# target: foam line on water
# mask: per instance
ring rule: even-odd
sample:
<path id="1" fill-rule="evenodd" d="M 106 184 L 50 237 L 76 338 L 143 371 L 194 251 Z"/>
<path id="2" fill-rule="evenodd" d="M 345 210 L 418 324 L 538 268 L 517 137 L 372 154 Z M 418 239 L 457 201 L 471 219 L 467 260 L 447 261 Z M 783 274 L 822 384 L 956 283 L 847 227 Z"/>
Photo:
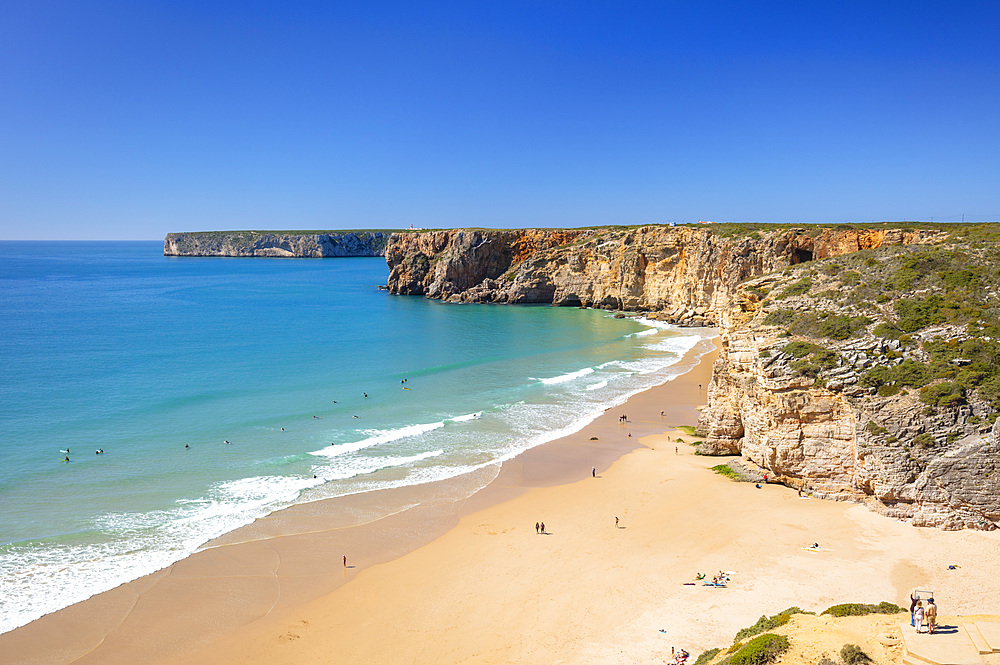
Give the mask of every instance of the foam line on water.
<path id="1" fill-rule="evenodd" d="M 575 371 L 549 378 L 532 378 L 546 385 L 553 385 L 568 382 L 595 372 L 594 368 L 588 367 Z"/>
<path id="2" fill-rule="evenodd" d="M 371 447 L 405 438 L 418 436 L 445 426 L 445 421 L 431 423 L 411 425 L 389 430 L 367 430 L 363 431 L 368 437 L 358 441 L 339 444 L 333 444 L 320 450 L 310 452 L 311 456 L 334 457 L 366 449 Z"/>
<path id="3" fill-rule="evenodd" d="M 0 605 L 0 633 L 7 632 L 47 614 L 168 566 L 193 553 L 208 541 L 294 502 L 305 489 L 322 484 L 322 479 L 276 476 L 261 476 L 220 483 L 205 498 L 177 501 L 175 509 L 142 513 L 110 513 L 95 520 L 91 531 L 69 542 L 54 541 L 42 547 L 37 541 L 20 545 L 16 543 L 0 547 L 0 577 L 4 582 L 3 597 L 6 601 Z M 125 538 L 106 540 L 101 536 L 109 531 L 129 535 Z M 80 537 L 92 542 L 79 542 Z"/>
<path id="4" fill-rule="evenodd" d="M 410 456 L 401 457 L 357 458 L 350 460 L 338 460 L 338 464 L 335 470 L 316 469 L 324 481 L 339 480 L 344 480 L 373 473 L 384 469 L 409 465 L 423 460 L 440 456 L 444 453 L 443 448 Z"/>

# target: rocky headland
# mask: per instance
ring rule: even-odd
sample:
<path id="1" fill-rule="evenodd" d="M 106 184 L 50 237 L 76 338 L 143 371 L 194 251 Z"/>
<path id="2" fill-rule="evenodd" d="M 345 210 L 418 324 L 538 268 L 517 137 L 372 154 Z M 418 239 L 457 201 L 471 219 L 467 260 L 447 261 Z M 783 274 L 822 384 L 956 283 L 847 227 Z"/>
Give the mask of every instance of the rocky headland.
<path id="1" fill-rule="evenodd" d="M 681 325 L 713 325 L 721 328 L 722 347 L 699 426 L 706 439 L 699 447 L 703 455 L 739 455 L 744 473 L 795 487 L 822 497 L 863 502 L 876 511 L 926 527 L 992 529 L 1000 525 L 1000 427 L 996 422 L 1000 404 L 1000 277 L 995 259 L 1000 235 L 992 225 L 880 225 L 789 228 L 777 225 L 731 225 L 550 230 L 456 230 L 392 235 L 386 249 L 390 292 L 467 303 L 544 303 L 636 312 Z"/>
<path id="2" fill-rule="evenodd" d="M 188 232 L 167 234 L 164 243 L 164 256 L 207 256 L 248 257 L 304 258 L 383 256 L 391 231 L 329 231 L 325 232 L 263 231 L 219 231 L 215 232 Z"/>

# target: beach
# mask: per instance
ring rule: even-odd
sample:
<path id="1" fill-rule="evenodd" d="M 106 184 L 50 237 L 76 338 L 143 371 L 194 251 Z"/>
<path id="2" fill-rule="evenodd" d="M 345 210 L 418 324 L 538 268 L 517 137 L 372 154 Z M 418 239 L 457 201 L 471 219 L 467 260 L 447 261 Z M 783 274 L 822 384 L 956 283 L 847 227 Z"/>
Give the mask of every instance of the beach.
<path id="1" fill-rule="evenodd" d="M 792 605 L 819 612 L 834 603 L 891 601 L 904 605 L 913 587 L 935 589 L 942 613 L 997 613 L 994 584 L 1000 565 L 992 555 L 1000 541 L 996 533 L 920 529 L 871 513 L 864 506 L 803 498 L 783 486 L 731 482 L 708 469 L 723 460 L 699 456 L 674 424 L 694 424 L 716 354 L 711 353 L 686 375 L 637 395 L 571 436 L 535 448 L 508 462 L 488 487 L 467 497 L 452 483 L 333 500 L 344 510 L 332 511 L 327 501 L 292 507 L 230 534 L 175 565 L 0 636 L 0 650 L 11 663 L 614 663 L 647 662 L 669 656 L 673 647 L 692 652 L 729 644 L 735 631 Z M 727 589 L 693 584 L 696 573 L 715 574 L 722 569 L 731 573 Z M 395 502 L 400 508 L 388 518 L 365 522 L 374 502 Z M 535 522 L 545 522 L 545 534 L 535 532 Z M 819 551 L 803 549 L 818 541 Z"/>

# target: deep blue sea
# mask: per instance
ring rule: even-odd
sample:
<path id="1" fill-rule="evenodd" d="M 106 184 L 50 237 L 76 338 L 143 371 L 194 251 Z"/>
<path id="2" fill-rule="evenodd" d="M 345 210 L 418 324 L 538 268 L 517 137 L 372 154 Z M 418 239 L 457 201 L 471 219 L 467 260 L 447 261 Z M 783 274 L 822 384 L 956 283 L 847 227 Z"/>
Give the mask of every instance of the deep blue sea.
<path id="1" fill-rule="evenodd" d="M 293 503 L 474 473 L 489 479 L 501 461 L 531 447 L 579 429 L 607 408 L 689 369 L 693 362 L 679 363 L 686 350 L 711 351 L 710 332 L 611 316 L 604 311 L 530 306 L 455 305 L 380 292 L 389 274 L 382 258 L 322 259 L 164 258 L 160 242 L 0 242 L 0 633 L 161 568 L 197 550 L 210 539 Z"/>

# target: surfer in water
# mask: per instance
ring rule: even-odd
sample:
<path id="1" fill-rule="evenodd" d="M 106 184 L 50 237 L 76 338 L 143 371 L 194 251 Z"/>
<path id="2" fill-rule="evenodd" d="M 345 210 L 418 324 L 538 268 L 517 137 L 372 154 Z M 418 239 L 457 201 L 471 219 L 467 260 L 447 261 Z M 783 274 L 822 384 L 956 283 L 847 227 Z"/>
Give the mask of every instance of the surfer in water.
<path id="1" fill-rule="evenodd" d="M 95 454 L 99 455 L 104 453 L 103 449 L 97 449 L 95 452 Z"/>
<path id="2" fill-rule="evenodd" d="M 224 440 L 224 444 L 229 445 L 231 445 L 230 441 L 226 440 Z"/>

